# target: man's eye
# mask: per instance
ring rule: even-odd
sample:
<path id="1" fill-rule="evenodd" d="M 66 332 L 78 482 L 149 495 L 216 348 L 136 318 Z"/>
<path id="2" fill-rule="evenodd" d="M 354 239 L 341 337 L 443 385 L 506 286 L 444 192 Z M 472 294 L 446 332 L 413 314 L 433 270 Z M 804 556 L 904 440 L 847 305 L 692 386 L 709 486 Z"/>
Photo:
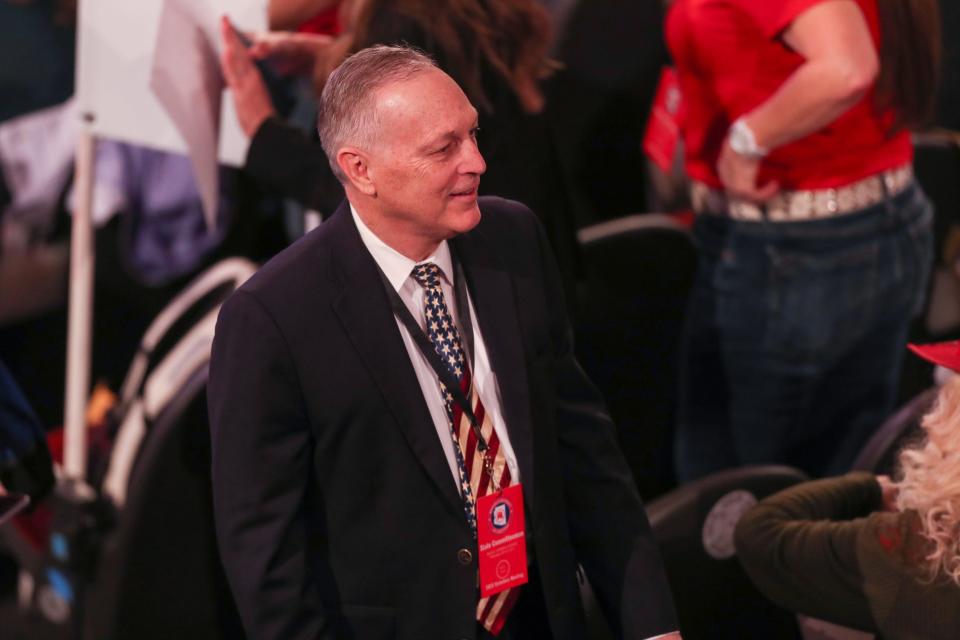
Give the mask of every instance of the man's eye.
<path id="1" fill-rule="evenodd" d="M 435 153 L 440 154 L 445 154 L 451 150 L 453 146 L 453 144 L 451 143 L 447 143 L 441 147 L 436 150 Z"/>
<path id="2" fill-rule="evenodd" d="M 480 131 L 480 127 L 478 126 L 471 129 L 470 133 L 471 137 L 475 139 Z"/>

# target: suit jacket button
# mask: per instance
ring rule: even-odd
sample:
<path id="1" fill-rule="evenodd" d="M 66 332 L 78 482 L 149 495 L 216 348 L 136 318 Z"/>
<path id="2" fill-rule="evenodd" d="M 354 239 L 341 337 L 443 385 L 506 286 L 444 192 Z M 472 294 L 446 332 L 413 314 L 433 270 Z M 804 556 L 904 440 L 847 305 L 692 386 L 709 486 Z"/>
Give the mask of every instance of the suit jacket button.
<path id="1" fill-rule="evenodd" d="M 473 558 L 473 554 L 469 549 L 463 548 L 457 552 L 457 557 L 459 562 L 463 565 L 471 565 Z"/>

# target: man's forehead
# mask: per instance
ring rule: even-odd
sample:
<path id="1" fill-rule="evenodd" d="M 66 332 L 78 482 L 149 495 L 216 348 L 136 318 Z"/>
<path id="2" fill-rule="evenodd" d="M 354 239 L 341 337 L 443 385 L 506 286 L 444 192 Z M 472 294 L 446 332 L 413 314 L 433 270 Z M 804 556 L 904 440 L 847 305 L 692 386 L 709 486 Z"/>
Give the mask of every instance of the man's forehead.
<path id="1" fill-rule="evenodd" d="M 476 111 L 458 85 L 446 74 L 437 68 L 417 73 L 409 78 L 398 80 L 385 84 L 378 90 L 375 104 L 381 118 L 396 118 L 406 126 L 418 124 L 427 129 L 442 129 L 464 118 L 476 119 Z"/>

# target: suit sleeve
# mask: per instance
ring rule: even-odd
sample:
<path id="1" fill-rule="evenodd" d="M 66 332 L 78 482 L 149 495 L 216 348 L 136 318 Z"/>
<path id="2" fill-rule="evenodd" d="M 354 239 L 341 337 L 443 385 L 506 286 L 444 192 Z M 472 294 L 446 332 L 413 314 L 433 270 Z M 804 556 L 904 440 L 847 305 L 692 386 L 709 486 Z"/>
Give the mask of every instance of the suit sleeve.
<path id="1" fill-rule="evenodd" d="M 786 608 L 861 629 L 872 630 L 875 626 L 862 586 L 863 580 L 857 559 L 858 538 L 869 524 L 865 517 L 881 506 L 881 489 L 872 475 L 860 472 L 841 477 L 802 483 L 765 499 L 746 514 L 737 525 L 735 541 L 740 562 L 753 581 L 767 597 Z"/>
<path id="2" fill-rule="evenodd" d="M 564 485 L 564 496 L 574 550 L 617 637 L 640 640 L 675 631 L 678 626 L 671 593 L 656 544 L 631 473 L 616 441 L 615 428 L 599 393 L 575 359 L 571 326 L 567 316 L 560 276 L 542 228 L 537 222 L 537 235 L 552 320 L 551 339 L 556 365 L 557 428 Z"/>
<path id="3" fill-rule="evenodd" d="M 208 393 L 212 446 L 212 478 L 216 532 L 226 574 L 249 639 L 312 639 L 332 637 L 316 586 L 307 572 L 306 531 L 302 506 L 310 477 L 311 439 L 297 379 L 284 338 L 258 299 L 241 290 L 230 298 L 220 312 L 213 348 Z"/>

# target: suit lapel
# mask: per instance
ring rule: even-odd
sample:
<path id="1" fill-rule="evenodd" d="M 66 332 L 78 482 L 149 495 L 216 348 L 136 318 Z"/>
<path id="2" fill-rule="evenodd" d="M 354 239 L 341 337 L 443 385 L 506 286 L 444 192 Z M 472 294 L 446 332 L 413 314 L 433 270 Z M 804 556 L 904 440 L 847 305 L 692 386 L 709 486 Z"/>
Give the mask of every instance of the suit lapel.
<path id="1" fill-rule="evenodd" d="M 375 262 L 364 245 L 354 224 L 348 205 L 344 204 L 326 224 L 335 226 L 330 231 L 337 240 L 333 249 L 334 269 L 343 288 L 334 303 L 334 310 L 351 342 L 379 388 L 385 401 L 415 456 L 436 485 L 439 491 L 465 524 L 462 503 L 421 389 L 395 320 Z"/>
<path id="2" fill-rule="evenodd" d="M 478 230 L 456 238 L 450 243 L 464 269 L 469 291 L 493 371 L 497 378 L 505 423 L 525 487 L 525 494 L 533 496 L 533 471 L 531 420 L 529 390 L 515 289 L 508 273 L 499 261 L 491 244 L 487 242 Z"/>

